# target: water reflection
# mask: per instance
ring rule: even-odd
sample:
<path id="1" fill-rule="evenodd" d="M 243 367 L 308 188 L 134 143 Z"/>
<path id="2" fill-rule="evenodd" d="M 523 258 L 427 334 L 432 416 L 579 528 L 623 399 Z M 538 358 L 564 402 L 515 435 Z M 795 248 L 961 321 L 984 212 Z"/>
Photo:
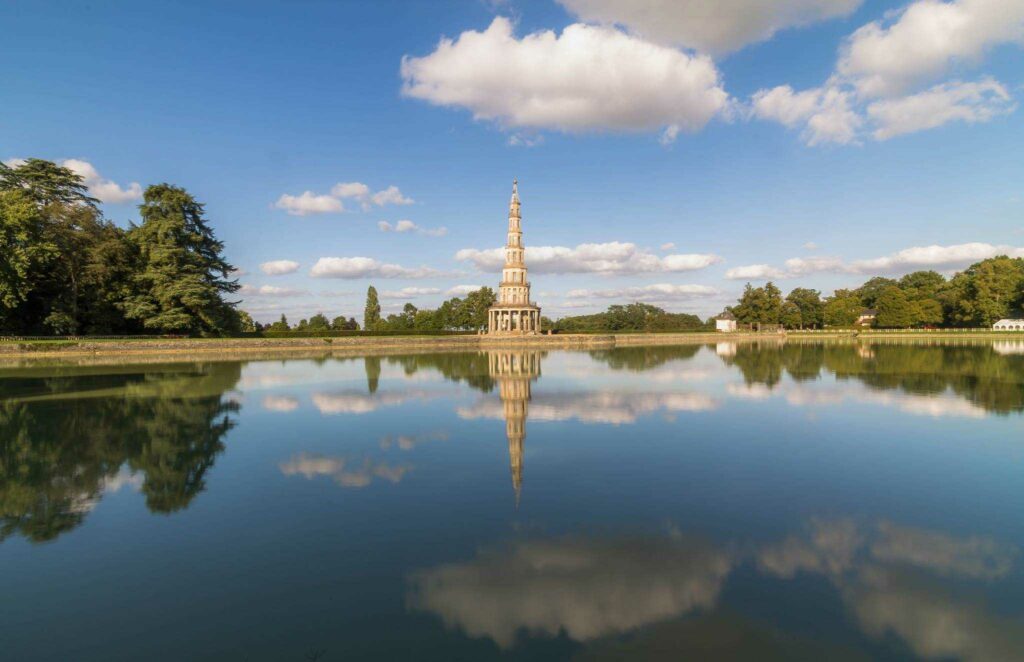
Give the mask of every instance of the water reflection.
<path id="1" fill-rule="evenodd" d="M 238 383 L 242 369 L 237 362 L 129 369 L 38 371 L 26 370 L 4 382 L 0 411 L 0 540 L 17 533 L 34 542 L 49 541 L 80 525 L 103 493 L 118 490 L 127 483 L 137 485 L 152 513 L 171 513 L 184 508 L 205 488 L 205 474 L 224 449 L 223 438 L 234 425 L 239 405 L 221 397 Z"/>
<path id="2" fill-rule="evenodd" d="M 921 657 L 975 660 L 1011 660 L 1024 650 L 1024 612 L 1000 613 L 981 597 L 989 584 L 1009 574 L 1020 551 L 1014 546 L 981 536 L 964 537 L 882 521 L 866 526 L 849 519 L 812 519 L 804 532 L 762 545 L 716 544 L 671 528 L 666 535 L 532 538 L 481 551 L 468 561 L 439 565 L 409 575 L 408 607 L 436 614 L 445 625 L 473 637 L 487 637 L 506 650 L 531 638 L 564 636 L 581 643 L 597 642 L 588 654 L 600 657 L 603 650 L 644 650 L 652 640 L 671 640 L 673 645 L 651 659 L 677 659 L 680 650 L 694 650 L 707 641 L 709 621 L 712 635 L 731 631 L 719 653 L 729 658 L 746 648 L 755 629 L 742 615 L 744 605 L 721 605 L 733 582 L 753 584 L 748 571 L 755 567 L 767 592 L 781 590 L 763 581 L 768 578 L 794 582 L 807 575 L 826 577 L 861 635 L 881 645 L 894 635 Z M 775 647 L 808 653 L 813 648 L 787 635 L 783 646 L 760 633 L 761 655 Z M 608 636 L 637 631 L 625 644 Z M 811 627 L 822 614 L 807 613 Z M 693 627 L 692 615 L 697 614 L 700 627 Z"/>

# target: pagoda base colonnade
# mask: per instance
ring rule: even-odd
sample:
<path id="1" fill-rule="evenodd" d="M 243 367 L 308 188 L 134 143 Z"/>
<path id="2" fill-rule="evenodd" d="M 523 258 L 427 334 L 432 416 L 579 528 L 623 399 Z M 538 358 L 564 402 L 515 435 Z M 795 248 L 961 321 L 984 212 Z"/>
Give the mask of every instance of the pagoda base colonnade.
<path id="1" fill-rule="evenodd" d="M 536 307 L 525 307 L 521 308 L 511 307 L 495 307 L 488 310 L 489 317 L 488 328 L 491 335 L 531 335 L 540 333 L 540 309 Z"/>

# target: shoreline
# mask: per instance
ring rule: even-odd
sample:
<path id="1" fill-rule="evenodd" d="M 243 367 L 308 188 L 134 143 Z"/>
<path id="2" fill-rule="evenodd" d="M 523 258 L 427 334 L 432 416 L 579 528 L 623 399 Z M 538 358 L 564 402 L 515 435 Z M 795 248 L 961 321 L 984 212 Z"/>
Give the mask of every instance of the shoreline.
<path id="1" fill-rule="evenodd" d="M 691 333 L 570 334 L 517 337 L 494 337 L 483 335 L 443 336 L 383 336 L 316 338 L 237 338 L 50 341 L 20 341 L 0 342 L 0 366 L 56 359 L 162 359 L 179 361 L 215 358 L 296 358 L 306 356 L 382 355 L 413 352 L 448 351 L 478 351 L 492 349 L 610 349 L 620 347 L 722 343 L 834 341 L 958 341 L 1024 340 L 1024 334 L 986 331 L 952 331 L 905 332 L 801 331 L 777 334 L 703 332 Z"/>

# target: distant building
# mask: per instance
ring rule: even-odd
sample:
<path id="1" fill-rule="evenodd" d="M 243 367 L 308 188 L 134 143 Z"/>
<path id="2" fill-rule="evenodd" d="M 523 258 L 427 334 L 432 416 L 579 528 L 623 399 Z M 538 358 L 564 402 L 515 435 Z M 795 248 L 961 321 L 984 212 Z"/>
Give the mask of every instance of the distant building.
<path id="1" fill-rule="evenodd" d="M 877 310 L 873 309 L 863 309 L 860 313 L 855 323 L 856 325 L 863 326 L 872 326 L 877 316 Z"/>
<path id="2" fill-rule="evenodd" d="M 731 312 L 727 311 L 719 315 L 715 319 L 716 327 L 716 331 L 721 332 L 733 332 L 737 331 L 737 322 L 735 317 Z"/>
<path id="3" fill-rule="evenodd" d="M 998 331 L 1019 331 L 1024 330 L 1024 319 L 1002 319 L 992 325 L 992 329 Z"/>
<path id="4" fill-rule="evenodd" d="M 509 211 L 507 241 L 505 251 L 505 263 L 499 285 L 496 304 L 488 310 L 488 333 L 494 335 L 537 335 L 541 329 L 541 308 L 530 302 L 530 285 L 525 264 L 517 181 L 514 181 Z"/>

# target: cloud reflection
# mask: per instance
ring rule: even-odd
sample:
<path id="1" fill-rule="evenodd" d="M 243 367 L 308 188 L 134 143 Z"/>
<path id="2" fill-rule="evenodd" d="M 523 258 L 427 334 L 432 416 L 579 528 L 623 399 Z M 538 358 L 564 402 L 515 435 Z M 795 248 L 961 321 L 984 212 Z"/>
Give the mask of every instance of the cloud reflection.
<path id="1" fill-rule="evenodd" d="M 699 392 L 637 393 L 605 391 L 580 393 L 555 393 L 535 395 L 530 405 L 529 421 L 548 422 L 575 420 L 585 423 L 618 425 L 634 423 L 639 417 L 661 411 L 667 413 L 710 411 L 718 407 L 718 400 L 707 394 Z M 501 419 L 505 417 L 502 402 L 489 398 L 484 398 L 467 407 L 461 407 L 456 411 L 461 419 Z"/>
<path id="2" fill-rule="evenodd" d="M 348 458 L 337 456 L 322 456 L 302 453 L 278 465 L 281 473 L 286 476 L 301 476 L 308 480 L 320 477 L 329 477 L 338 485 L 347 488 L 361 488 L 369 485 L 376 479 L 381 479 L 397 485 L 412 468 L 408 465 L 392 465 L 366 458 L 360 462 L 354 463 Z"/>

